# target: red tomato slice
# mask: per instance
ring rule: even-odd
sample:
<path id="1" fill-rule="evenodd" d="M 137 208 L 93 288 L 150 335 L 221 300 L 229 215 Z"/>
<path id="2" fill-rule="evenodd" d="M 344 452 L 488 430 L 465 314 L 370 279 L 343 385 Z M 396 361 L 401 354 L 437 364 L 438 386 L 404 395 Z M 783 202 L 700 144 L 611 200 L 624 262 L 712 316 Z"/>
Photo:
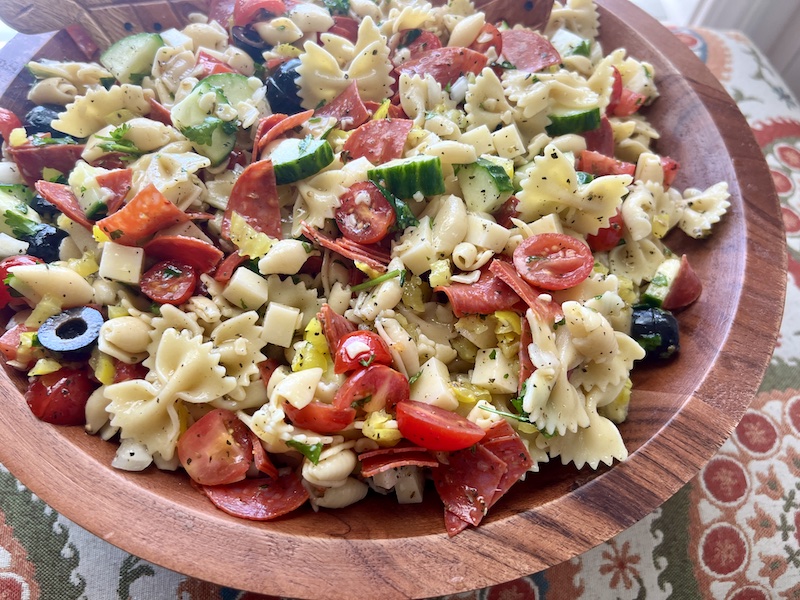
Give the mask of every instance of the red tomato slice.
<path id="1" fill-rule="evenodd" d="M 442 47 L 441 41 L 437 35 L 429 31 L 417 29 L 406 29 L 398 32 L 396 36 L 389 45 L 394 45 L 395 51 L 403 49 L 408 49 L 408 56 L 412 58 L 429 50 L 434 50 Z"/>
<path id="2" fill-rule="evenodd" d="M 226 63 L 212 56 L 206 52 L 201 50 L 197 55 L 195 69 L 194 73 L 198 80 L 212 75 L 223 73 L 233 73 L 237 71 Z"/>
<path id="3" fill-rule="evenodd" d="M 315 116 L 324 116 L 333 117 L 337 119 L 340 128 L 344 130 L 350 130 L 360 126 L 370 118 L 370 114 L 360 96 L 356 80 L 352 82 L 340 95 L 314 112 Z"/>
<path id="4" fill-rule="evenodd" d="M 702 292 L 702 283 L 693 268 L 692 268 L 686 255 L 682 255 L 680 268 L 676 277 L 669 291 L 662 304 L 662 308 L 672 311 L 681 309 L 687 307 L 698 299 Z"/>
<path id="5" fill-rule="evenodd" d="M 96 225 L 114 242 L 124 245 L 133 246 L 160 230 L 189 220 L 189 216 L 170 201 L 151 183 L 134 196 L 128 203 L 115 213 L 97 221 Z"/>
<path id="6" fill-rule="evenodd" d="M 313 401 L 300 410 L 288 403 L 283 404 L 284 411 L 289 419 L 295 426 L 313 431 L 322 434 L 334 433 L 340 431 L 354 422 L 356 415 L 355 409 L 351 407 L 339 407 L 317 401 Z"/>
<path id="7" fill-rule="evenodd" d="M 237 179 L 232 189 L 222 221 L 221 232 L 224 238 L 229 239 L 230 231 L 230 220 L 234 212 L 239 213 L 251 227 L 274 238 L 282 239 L 280 206 L 273 164 L 270 160 L 260 160 L 247 166 Z"/>
<path id="8" fill-rule="evenodd" d="M 612 89 L 609 100 L 609 103 L 606 108 L 606 115 L 614 115 L 621 96 L 623 87 L 622 82 L 621 74 L 616 67 L 612 67 L 613 77 Z"/>
<path id="9" fill-rule="evenodd" d="M 661 163 L 664 176 L 664 184 L 665 188 L 671 187 L 679 170 L 680 166 L 678 162 L 667 156 L 661 157 Z"/>
<path id="10" fill-rule="evenodd" d="M 379 188 L 372 181 L 356 182 L 340 197 L 340 206 L 335 209 L 334 216 L 339 229 L 345 237 L 355 242 L 363 244 L 372 244 L 383 240 L 389 232 L 396 219 L 395 211 Z"/>
<path id="11" fill-rule="evenodd" d="M 343 152 L 347 152 L 347 157 L 351 159 L 366 157 L 374 166 L 402 156 L 407 137 L 413 126 L 413 121 L 406 119 L 379 119 L 366 122 L 353 131 L 343 145 Z"/>
<path id="12" fill-rule="evenodd" d="M 51 203 L 60 211 L 72 220 L 88 229 L 92 229 L 92 222 L 86 217 L 83 209 L 69 186 L 65 184 L 55 183 L 44 180 L 38 180 L 35 185 L 36 190 L 40 195 Z"/>
<path id="13" fill-rule="evenodd" d="M 117 359 L 113 359 L 115 370 L 113 382 L 118 383 L 125 381 L 136 379 L 144 379 L 149 371 L 142 363 L 137 363 L 129 364 Z"/>
<path id="14" fill-rule="evenodd" d="M 193 481 L 203 485 L 219 485 L 232 483 L 244 480 L 253 460 L 253 452 L 249 429 L 233 412 L 226 409 L 215 409 L 205 415 L 189 427 L 180 437 L 177 444 L 177 454 L 182 465 Z"/>
<path id="15" fill-rule="evenodd" d="M 83 425 L 85 421 L 85 407 L 89 397 L 94 390 L 96 386 L 90 379 L 88 369 L 82 368 L 63 368 L 55 372 L 36 377 L 31 382 L 25 394 L 26 401 L 34 415 L 42 421 L 59 425 Z"/>
<path id="16" fill-rule="evenodd" d="M 333 402 L 335 406 L 342 408 L 360 406 L 365 412 L 373 412 L 383 409 L 390 409 L 397 404 L 409 400 L 410 393 L 408 380 L 402 374 L 388 366 L 381 364 L 374 364 L 364 369 L 356 372 L 349 377 L 336 393 Z"/>
<path id="17" fill-rule="evenodd" d="M 111 191 L 112 195 L 106 199 L 106 203 L 107 207 L 106 214 L 111 214 L 117 211 L 123 205 L 125 197 L 131 191 L 133 171 L 129 167 L 122 169 L 116 169 L 106 173 L 96 176 L 96 180 L 99 186 Z"/>
<path id="18" fill-rule="evenodd" d="M 256 434 L 251 430 L 249 431 L 253 452 L 254 465 L 258 471 L 265 474 L 274 479 L 279 478 L 279 473 L 277 469 L 270 459 L 260 440 Z"/>
<path id="19" fill-rule="evenodd" d="M 23 145 L 6 147 L 9 155 L 19 168 L 21 174 L 29 187 L 34 187 L 37 181 L 43 179 L 43 169 L 49 167 L 63 174 L 67 174 L 73 170 L 85 147 L 83 144 L 52 144 L 40 146 L 35 146 L 29 142 Z"/>
<path id="20" fill-rule="evenodd" d="M 354 44 L 357 43 L 358 37 L 358 33 L 359 21 L 351 17 L 341 15 L 333 16 L 334 23 L 328 31 L 327 33 L 337 35 L 346 39 Z"/>
<path id="21" fill-rule="evenodd" d="M 0 136 L 8 143 L 12 131 L 17 128 L 23 127 L 23 126 L 19 118 L 11 111 L 4 108 L 0 108 Z"/>
<path id="22" fill-rule="evenodd" d="M 420 53 L 397 67 L 397 72 L 412 75 L 424 76 L 429 73 L 442 87 L 453 83 L 462 76 L 468 73 L 479 74 L 489 61 L 486 55 L 467 48 L 453 47 L 445 47 L 434 49 L 430 49 Z"/>
<path id="23" fill-rule="evenodd" d="M 470 447 L 478 442 L 484 437 L 485 433 L 481 427 L 454 412 L 426 403 L 411 400 L 407 400 L 398 403 L 396 407 L 396 416 L 399 430 L 403 437 L 420 446 L 432 451 L 455 451 Z"/>
<path id="24" fill-rule="evenodd" d="M 18 298 L 12 295 L 10 288 L 4 283 L 8 276 L 10 268 L 17 266 L 30 265 L 42 263 L 43 259 L 26 255 L 19 255 L 5 258 L 0 261 L 0 308 L 4 308 L 10 303 L 14 303 Z"/>
<path id="25" fill-rule="evenodd" d="M 501 55 L 503 46 L 503 42 L 501 33 L 495 25 L 487 22 L 483 26 L 474 42 L 468 47 L 485 55 L 489 49 L 493 47 L 497 56 Z"/>
<path id="26" fill-rule="evenodd" d="M 501 33 L 503 54 L 506 60 L 520 70 L 531 73 L 535 73 L 551 66 L 557 65 L 562 61 L 559 53 L 547 38 L 529 29 L 513 30 L 506 30 Z"/>
<path id="27" fill-rule="evenodd" d="M 619 100 L 614 110 L 614 115 L 620 117 L 630 116 L 638 111 L 644 104 L 647 99 L 647 96 L 630 90 L 624 87 L 621 92 Z"/>
<path id="28" fill-rule="evenodd" d="M 263 521 L 275 519 L 300 507 L 308 500 L 308 493 L 298 475 L 292 471 L 275 479 L 269 478 L 248 479 L 231 484 L 216 486 L 201 486 L 202 490 L 216 507 L 233 516 L 250 520 Z"/>
<path id="29" fill-rule="evenodd" d="M 193 294 L 197 284 L 197 276 L 193 267 L 187 264 L 174 260 L 166 260 L 156 264 L 143 275 L 140 281 L 140 286 L 142 293 L 155 302 L 163 304 L 179 305 L 187 301 Z"/>
<path id="30" fill-rule="evenodd" d="M 619 208 L 616 214 L 609 219 L 609 227 L 601 228 L 596 235 L 590 234 L 586 236 L 586 240 L 593 252 L 606 252 L 611 250 L 617 246 L 622 238 L 624 233 L 623 229 L 624 221 Z"/>
<path id="31" fill-rule="evenodd" d="M 520 243 L 513 253 L 513 263 L 518 273 L 530 284 L 546 290 L 561 290 L 573 287 L 587 278 L 593 269 L 594 261 L 590 248 L 580 241 L 568 235 L 556 233 L 544 233 L 531 236 Z"/>
<path id="32" fill-rule="evenodd" d="M 587 131 L 582 134 L 586 142 L 586 149 L 592 151 L 609 156 L 613 156 L 615 148 L 614 143 L 613 130 L 609 121 L 606 117 L 602 117 L 600 126 L 593 130 Z"/>
<path id="33" fill-rule="evenodd" d="M 365 368 L 373 364 L 392 365 L 392 356 L 386 342 L 375 332 L 363 330 L 357 330 L 342 336 L 335 349 L 334 369 L 336 373 L 344 373 Z"/>
<path id="34" fill-rule="evenodd" d="M 285 3 L 281 0 L 236 0 L 233 13 L 233 24 L 237 26 L 244 26 L 257 19 L 261 10 L 273 16 L 278 16 L 283 14 L 286 10 Z"/>
<path id="35" fill-rule="evenodd" d="M 614 175 L 626 174 L 633 177 L 635 174 L 636 165 L 631 163 L 621 161 L 609 156 L 592 151 L 587 149 L 581 152 L 578 162 L 578 170 L 590 173 L 595 176 Z"/>
<path id="36" fill-rule="evenodd" d="M 21 334 L 32 331 L 36 331 L 35 328 L 28 327 L 23 323 L 19 323 L 12 328 L 4 332 L 0 339 L 0 351 L 8 362 L 17 360 L 20 343 Z"/>
<path id="37" fill-rule="evenodd" d="M 188 236 L 174 235 L 164 235 L 155 237 L 144 246 L 145 254 L 150 258 L 157 260 L 173 259 L 191 266 L 199 274 L 212 272 L 222 259 L 224 255 L 222 251 L 212 244 L 204 240 Z"/>

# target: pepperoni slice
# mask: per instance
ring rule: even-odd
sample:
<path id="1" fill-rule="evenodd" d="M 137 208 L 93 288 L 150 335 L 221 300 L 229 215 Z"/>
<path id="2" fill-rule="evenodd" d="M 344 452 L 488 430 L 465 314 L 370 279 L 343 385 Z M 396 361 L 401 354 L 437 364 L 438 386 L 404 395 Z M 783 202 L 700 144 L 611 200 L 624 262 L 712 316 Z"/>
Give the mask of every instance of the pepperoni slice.
<path id="1" fill-rule="evenodd" d="M 533 463 L 531 456 L 519 436 L 512 429 L 511 434 L 494 438 L 481 444 L 485 448 L 506 464 L 506 470 L 499 482 L 490 506 L 494 505 L 530 469 Z M 495 429 L 496 425 L 490 429 Z M 487 436 L 491 434 L 487 431 Z"/>
<path id="2" fill-rule="evenodd" d="M 281 113 L 273 114 L 263 118 L 259 122 L 254 140 L 253 160 L 257 160 L 260 154 L 269 142 L 273 141 L 285 133 L 301 125 L 314 115 L 314 110 L 308 110 L 292 115 L 288 115 Z"/>
<path id="3" fill-rule="evenodd" d="M 297 474 L 291 472 L 275 478 L 267 478 L 247 479 L 231 484 L 216 486 L 199 486 L 217 508 L 233 516 L 246 519 L 260 521 L 272 520 L 288 513 L 302 506 L 308 498 L 308 494 Z"/>
<path id="4" fill-rule="evenodd" d="M 559 304 L 554 301 L 546 301 L 539 298 L 540 292 L 538 291 L 521 278 L 512 265 L 498 259 L 494 259 L 489 266 L 489 270 L 515 291 L 519 296 L 537 316 L 541 320 L 546 322 L 553 323 L 563 318 L 563 313 Z"/>
<path id="5" fill-rule="evenodd" d="M 169 110 L 159 102 L 153 98 L 149 98 L 148 102 L 149 102 L 151 109 L 147 116 L 149 119 L 157 121 L 168 126 L 172 126 L 171 114 Z"/>
<path id="6" fill-rule="evenodd" d="M 468 73 L 479 74 L 488 62 L 487 56 L 481 53 L 467 48 L 457 47 L 445 47 L 423 51 L 396 68 L 398 73 L 403 74 L 424 76 L 430 74 L 439 83 L 443 86 L 453 83 L 462 76 Z"/>
<path id="7" fill-rule="evenodd" d="M 250 431 L 250 438 L 255 466 L 258 471 L 274 479 L 279 478 L 279 473 L 277 469 L 270 459 L 259 438 L 254 432 Z"/>
<path id="8" fill-rule="evenodd" d="M 408 56 L 412 58 L 426 51 L 441 48 L 442 44 L 438 36 L 434 33 L 429 31 L 418 29 L 407 29 L 399 31 L 390 42 L 390 47 L 395 48 L 395 54 L 398 50 L 405 49 L 408 51 Z"/>
<path id="9" fill-rule="evenodd" d="M 452 537 L 463 531 L 469 527 L 470 523 L 462 519 L 457 515 L 449 510 L 445 510 L 445 524 L 446 530 L 449 536 Z"/>
<path id="10" fill-rule="evenodd" d="M 406 140 L 413 126 L 413 121 L 406 119 L 379 119 L 369 121 L 354 130 L 343 145 L 343 150 L 349 158 L 354 159 L 365 157 L 375 166 L 401 157 L 405 146 Z"/>
<path id="11" fill-rule="evenodd" d="M 522 389 L 524 382 L 535 372 L 535 367 L 530 357 L 528 348 L 533 341 L 530 325 L 527 318 L 520 318 L 521 326 L 519 353 L 519 358 L 520 368 L 518 386 L 518 394 L 522 394 Z"/>
<path id="12" fill-rule="evenodd" d="M 394 104 L 389 104 L 388 109 L 387 117 L 391 119 L 406 119 L 408 118 L 401 106 Z M 367 110 L 371 116 L 380 108 L 382 104 L 378 102 L 368 100 L 363 102 Z"/>
<path id="13" fill-rule="evenodd" d="M 270 379 L 273 374 L 280 364 L 276 359 L 267 359 L 259 363 L 258 362 L 258 367 L 261 379 L 265 387 L 267 387 Z"/>
<path id="14" fill-rule="evenodd" d="M 110 190 L 113 195 L 106 199 L 106 214 L 111 214 L 117 211 L 123 204 L 125 198 L 130 191 L 132 184 L 133 171 L 129 168 L 112 170 L 107 173 L 101 174 L 96 177 L 96 181 L 100 187 Z"/>
<path id="15" fill-rule="evenodd" d="M 359 23 L 356 19 L 347 16 L 337 15 L 333 17 L 334 23 L 328 31 L 327 33 L 337 35 L 346 39 L 354 44 L 357 43 Z"/>
<path id="16" fill-rule="evenodd" d="M 612 73 L 613 77 L 612 90 L 610 95 L 609 102 L 606 108 L 606 115 L 614 115 L 621 97 L 623 87 L 621 73 L 616 67 L 612 67 Z"/>
<path id="17" fill-rule="evenodd" d="M 170 201 L 151 183 L 133 197 L 128 203 L 115 213 L 100 220 L 96 224 L 112 241 L 124 245 L 135 245 L 159 230 L 188 221 L 190 217 Z"/>
<path id="18" fill-rule="evenodd" d="M 473 526 L 477 526 L 491 505 L 497 488 L 507 470 L 506 464 L 481 444 L 449 454 L 449 463 L 432 470 L 432 476 L 437 491 L 444 504 L 446 510 Z"/>
<path id="19" fill-rule="evenodd" d="M 235 182 L 223 217 L 221 232 L 224 238 L 229 239 L 230 233 L 230 222 L 233 212 L 237 212 L 256 230 L 279 240 L 282 236 L 280 207 L 276 182 L 273 165 L 270 160 L 260 160 L 247 166 Z"/>
<path id="20" fill-rule="evenodd" d="M 680 167 L 679 163 L 675 160 L 668 156 L 663 156 L 660 161 L 662 166 L 664 177 L 664 184 L 665 188 L 671 187 Z"/>
<path id="21" fill-rule="evenodd" d="M 165 235 L 155 237 L 143 247 L 147 256 L 158 260 L 175 259 L 192 266 L 199 274 L 211 272 L 223 258 L 223 252 L 210 243 L 198 238 L 178 235 Z"/>
<path id="22" fill-rule="evenodd" d="M 336 118 L 340 128 L 347 131 L 358 127 L 364 123 L 370 118 L 370 114 L 360 96 L 358 90 L 357 82 L 354 80 L 345 90 L 330 102 L 315 111 L 315 116 L 324 116 Z"/>
<path id="23" fill-rule="evenodd" d="M 92 229 L 92 223 L 87 218 L 76 197 L 68 185 L 51 182 L 44 180 L 40 180 L 35 183 L 35 188 L 38 193 L 52 204 L 65 215 L 75 222 L 90 230 Z"/>
<path id="24" fill-rule="evenodd" d="M 37 181 L 43 179 L 43 168 L 51 168 L 65 174 L 73 170 L 85 147 L 83 144 L 51 144 L 40 146 L 35 146 L 29 142 L 20 146 L 12 146 L 7 149 L 10 156 L 19 168 L 21 174 L 29 187 L 33 187 Z"/>
<path id="25" fill-rule="evenodd" d="M 548 67 L 560 64 L 561 60 L 560 54 L 545 37 L 529 29 L 514 29 L 501 32 L 503 56 L 519 70 L 530 73 L 535 73 Z"/>
<path id="26" fill-rule="evenodd" d="M 456 317 L 460 318 L 468 314 L 490 314 L 500 310 L 509 310 L 515 308 L 520 302 L 520 296 L 487 267 L 483 267 L 478 282 L 472 284 L 452 283 L 448 286 L 437 286 L 434 291 L 445 293 L 449 299 Z"/>
<path id="27" fill-rule="evenodd" d="M 249 259 L 247 256 L 241 255 L 235 251 L 230 254 L 221 262 L 214 275 L 215 280 L 221 283 L 227 283 L 231 278 L 236 269 Z"/>
<path id="28" fill-rule="evenodd" d="M 494 214 L 497 223 L 508 229 L 514 228 L 514 223 L 510 220 L 513 218 L 519 218 L 520 214 L 518 210 L 519 199 L 512 194 Z"/>
<path id="29" fill-rule="evenodd" d="M 302 233 L 308 238 L 318 244 L 354 261 L 362 262 L 372 269 L 380 273 L 385 273 L 391 258 L 389 254 L 383 251 L 373 247 L 369 247 L 343 238 L 333 239 L 303 222 L 302 227 Z"/>
<path id="30" fill-rule="evenodd" d="M 434 468 L 439 466 L 439 462 L 424 448 L 412 446 L 402 447 L 384 448 L 360 454 L 358 459 L 361 463 L 361 476 L 366 477 L 371 477 L 379 473 L 395 468 L 406 466 L 414 466 Z"/>
<path id="31" fill-rule="evenodd" d="M 356 325 L 336 312 L 325 302 L 317 314 L 317 319 L 320 321 L 329 349 L 336 349 L 341 338 L 347 334 L 356 331 Z"/>

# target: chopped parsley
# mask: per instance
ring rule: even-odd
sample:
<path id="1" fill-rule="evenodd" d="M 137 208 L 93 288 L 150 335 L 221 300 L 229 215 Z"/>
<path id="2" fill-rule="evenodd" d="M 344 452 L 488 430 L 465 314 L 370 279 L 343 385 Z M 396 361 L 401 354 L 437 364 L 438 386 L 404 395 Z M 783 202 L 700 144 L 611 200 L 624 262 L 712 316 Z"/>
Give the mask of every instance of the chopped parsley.
<path id="1" fill-rule="evenodd" d="M 309 445 L 295 440 L 287 440 L 286 445 L 298 451 L 311 461 L 314 464 L 318 464 L 323 447 L 322 443 L 317 443 Z"/>
<path id="2" fill-rule="evenodd" d="M 97 145 L 102 149 L 108 152 L 117 152 L 130 159 L 136 158 L 146 153 L 136 146 L 133 141 L 125 138 L 125 136 L 130 130 L 130 126 L 127 122 L 123 124 L 111 131 L 108 136 L 97 136 L 97 139 L 105 140 Z"/>

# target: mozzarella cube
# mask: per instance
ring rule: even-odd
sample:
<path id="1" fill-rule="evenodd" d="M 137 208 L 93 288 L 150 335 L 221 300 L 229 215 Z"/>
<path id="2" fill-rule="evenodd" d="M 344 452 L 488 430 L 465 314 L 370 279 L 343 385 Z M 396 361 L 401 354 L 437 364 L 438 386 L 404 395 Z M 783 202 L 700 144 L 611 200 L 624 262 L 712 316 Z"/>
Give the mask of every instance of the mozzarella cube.
<path id="1" fill-rule="evenodd" d="M 549 214 L 528 224 L 530 230 L 532 235 L 544 233 L 556 233 L 563 234 L 564 230 L 561 222 L 557 214 Z"/>
<path id="2" fill-rule="evenodd" d="M 432 357 L 422 365 L 419 375 L 410 388 L 410 395 L 411 399 L 443 408 L 447 410 L 455 410 L 459 403 L 450 385 L 450 375 L 447 366 L 439 359 Z"/>
<path id="3" fill-rule="evenodd" d="M 467 217 L 467 232 L 465 241 L 478 247 L 488 249 L 495 253 L 501 252 L 505 247 L 510 236 L 509 230 L 490 219 L 475 213 L 470 213 Z"/>
<path id="4" fill-rule="evenodd" d="M 295 333 L 301 322 L 301 313 L 299 309 L 276 302 L 270 302 L 267 308 L 264 318 L 264 333 L 263 338 L 265 342 L 286 348 L 290 347 Z"/>
<path id="5" fill-rule="evenodd" d="M 486 154 L 495 154 L 495 148 L 491 132 L 485 124 L 474 129 L 467 131 L 460 136 L 459 141 L 464 144 L 468 144 L 474 146 L 477 155 Z"/>
<path id="6" fill-rule="evenodd" d="M 111 279 L 125 283 L 138 284 L 141 278 L 144 262 L 144 248 L 125 246 L 111 242 L 106 242 L 103 246 L 99 269 L 99 275 L 104 278 Z"/>
<path id="7" fill-rule="evenodd" d="M 492 393 L 517 393 L 519 373 L 519 365 L 516 359 L 510 359 L 504 355 L 501 349 L 497 348 L 479 350 L 476 356 L 475 367 L 471 376 L 471 383 L 478 386 L 482 387 Z"/>
<path id="8" fill-rule="evenodd" d="M 234 273 L 227 285 L 223 291 L 222 296 L 234 305 L 245 310 L 256 310 L 265 304 L 268 298 L 268 285 L 267 280 L 250 270 L 244 267 L 239 267 Z"/>
<path id="9" fill-rule="evenodd" d="M 419 225 L 406 230 L 395 245 L 392 252 L 393 256 L 399 257 L 405 266 L 415 275 L 421 275 L 429 271 L 435 255 L 430 217 L 426 216 L 420 220 Z"/>
<path id="10" fill-rule="evenodd" d="M 491 134 L 493 142 L 497 152 L 500 157 L 512 159 L 525 153 L 526 149 L 519 132 L 515 124 L 511 124 Z"/>

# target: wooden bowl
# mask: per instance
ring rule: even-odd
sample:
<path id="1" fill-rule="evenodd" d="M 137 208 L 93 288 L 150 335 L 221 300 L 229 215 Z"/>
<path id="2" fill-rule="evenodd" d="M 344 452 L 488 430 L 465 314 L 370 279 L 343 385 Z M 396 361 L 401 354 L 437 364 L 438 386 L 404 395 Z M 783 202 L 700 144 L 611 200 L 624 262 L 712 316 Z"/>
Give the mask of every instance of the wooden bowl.
<path id="1" fill-rule="evenodd" d="M 545 569 L 603 542 L 651 512 L 692 478 L 728 437 L 754 397 L 774 347 L 784 304 L 786 250 L 777 196 L 763 156 L 737 106 L 702 63 L 672 33 L 624 0 L 600 0 L 602 38 L 606 52 L 619 46 L 655 65 L 661 97 L 647 113 L 662 135 L 656 148 L 682 164 L 677 187 L 705 187 L 721 180 L 730 182 L 732 208 L 710 239 L 698 242 L 679 235 L 666 240 L 676 252 L 687 251 L 706 287 L 699 301 L 681 314 L 682 348 L 678 359 L 664 365 L 636 368 L 632 410 L 621 430 L 631 454 L 626 462 L 596 471 L 551 463 L 516 487 L 492 510 L 481 526 L 449 539 L 444 532 L 442 506 L 431 490 L 423 504 L 399 506 L 391 499 L 376 497 L 342 510 L 301 510 L 275 522 L 257 523 L 235 519 L 215 509 L 182 475 L 151 470 L 136 475 L 111 468 L 115 446 L 85 434 L 81 428 L 52 427 L 33 418 L 22 397 L 23 379 L 14 373 L 0 375 L 4 405 L 0 415 L 0 459 L 24 484 L 59 512 L 116 546 L 167 568 L 232 587 L 276 595 L 322 598 L 354 597 L 359 592 L 378 598 L 425 597 L 489 586 Z M 61 32 L 16 39 L 0 53 L 0 104 L 23 114 L 29 76 L 19 70 L 32 57 L 79 57 L 71 38 Z"/>

